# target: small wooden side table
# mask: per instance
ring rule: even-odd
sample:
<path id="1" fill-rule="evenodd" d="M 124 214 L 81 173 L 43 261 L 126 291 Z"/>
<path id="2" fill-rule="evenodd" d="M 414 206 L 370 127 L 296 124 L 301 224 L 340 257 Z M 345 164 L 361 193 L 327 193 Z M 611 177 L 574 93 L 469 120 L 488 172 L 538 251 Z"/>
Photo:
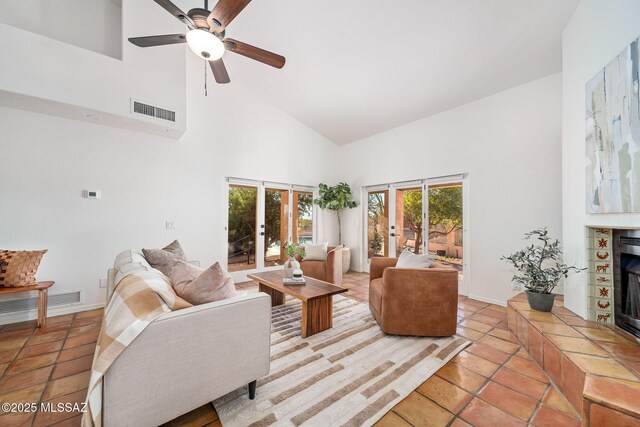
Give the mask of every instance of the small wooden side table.
<path id="1" fill-rule="evenodd" d="M 38 291 L 38 313 L 37 326 L 42 327 L 46 326 L 48 298 L 48 289 L 54 285 L 55 281 L 46 281 L 42 282 L 38 282 L 35 284 L 30 286 L 16 287 L 0 287 L 0 294 L 14 293 L 21 292 Z"/>

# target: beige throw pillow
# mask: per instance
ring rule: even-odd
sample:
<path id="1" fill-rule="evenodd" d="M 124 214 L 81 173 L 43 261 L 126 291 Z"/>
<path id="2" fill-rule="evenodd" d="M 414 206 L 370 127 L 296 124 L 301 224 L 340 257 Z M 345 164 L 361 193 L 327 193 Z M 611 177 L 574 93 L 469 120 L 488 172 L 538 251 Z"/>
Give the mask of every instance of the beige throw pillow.
<path id="1" fill-rule="evenodd" d="M 157 269 L 170 278 L 173 264 L 176 261 L 186 261 L 186 257 L 180 244 L 176 239 L 172 243 L 161 249 L 141 249 L 147 261 L 153 268 Z"/>
<path id="2" fill-rule="evenodd" d="M 35 275 L 43 256 L 48 250 L 28 251 L 22 251 L 0 250 L 0 287 L 20 287 L 34 285 L 36 281 Z"/>
<path id="3" fill-rule="evenodd" d="M 171 279 L 174 289 L 179 296 L 190 303 L 195 305 L 222 300 L 233 297 L 237 294 L 235 288 L 233 280 L 228 272 L 222 269 L 218 262 L 217 262 L 205 270 L 183 261 L 175 261 L 172 268 Z"/>
<path id="4" fill-rule="evenodd" d="M 435 259 L 435 255 L 427 254 L 419 254 L 419 255 L 412 253 L 409 249 L 405 249 L 400 255 L 396 264 L 396 268 L 429 268 Z"/>
<path id="5" fill-rule="evenodd" d="M 328 245 L 328 241 L 320 244 L 316 244 L 306 243 L 304 248 L 305 252 L 304 261 L 309 261 L 314 260 L 325 261 L 327 257 Z"/>

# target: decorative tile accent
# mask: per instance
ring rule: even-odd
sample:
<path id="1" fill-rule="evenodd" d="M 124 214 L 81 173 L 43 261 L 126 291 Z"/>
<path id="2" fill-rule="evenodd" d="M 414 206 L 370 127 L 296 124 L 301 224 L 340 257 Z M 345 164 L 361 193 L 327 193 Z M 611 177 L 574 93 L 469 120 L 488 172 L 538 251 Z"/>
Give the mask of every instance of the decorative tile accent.
<path id="1" fill-rule="evenodd" d="M 591 228 L 587 227 L 587 239 L 592 241 L 594 245 L 589 245 L 587 250 L 588 268 L 588 297 L 589 295 L 588 307 L 589 319 L 605 324 L 613 324 L 613 271 L 612 248 L 612 230 L 608 228 Z"/>

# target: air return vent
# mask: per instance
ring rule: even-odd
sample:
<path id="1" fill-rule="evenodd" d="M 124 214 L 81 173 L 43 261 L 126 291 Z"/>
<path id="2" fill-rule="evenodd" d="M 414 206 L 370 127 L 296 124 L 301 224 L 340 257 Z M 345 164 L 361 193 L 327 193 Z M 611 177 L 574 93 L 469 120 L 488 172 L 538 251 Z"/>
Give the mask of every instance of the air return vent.
<path id="1" fill-rule="evenodd" d="M 140 114 L 151 117 L 172 122 L 175 122 L 176 113 L 173 111 L 143 103 L 136 101 L 132 101 L 132 109 L 133 113 Z"/>
<path id="2" fill-rule="evenodd" d="M 35 310 L 37 309 L 38 297 L 37 296 L 23 298 L 0 300 L 0 315 L 3 314 L 13 313 L 22 311 Z M 52 307 L 76 304 L 81 302 L 81 291 L 72 291 L 74 292 L 62 293 L 48 296 L 48 308 Z"/>

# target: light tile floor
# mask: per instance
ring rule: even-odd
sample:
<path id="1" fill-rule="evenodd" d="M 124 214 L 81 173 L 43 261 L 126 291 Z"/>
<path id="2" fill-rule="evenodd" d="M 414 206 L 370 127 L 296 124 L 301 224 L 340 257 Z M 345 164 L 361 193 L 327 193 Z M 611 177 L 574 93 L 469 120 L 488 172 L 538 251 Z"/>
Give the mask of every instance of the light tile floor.
<path id="1" fill-rule="evenodd" d="M 551 385 L 547 377 L 507 329 L 506 308 L 469 299 L 459 296 L 458 334 L 474 342 L 396 406 L 378 422 L 377 426 L 515 426 L 524 425 L 547 426 L 551 425 L 580 426 L 580 421 L 577 414 L 562 395 Z M 81 402 L 85 397 L 91 363 L 102 316 L 102 309 L 50 318 L 46 329 L 36 330 L 34 321 L 0 327 L 0 402 Z M 0 426 L 80 426 L 79 413 L 4 413 L 0 411 Z M 206 405 L 167 424 L 171 426 L 221 426 L 213 406 Z M 345 295 L 364 303 L 368 302 L 368 275 L 363 273 L 347 273 L 343 283 L 349 290 Z M 238 284 L 239 289 L 256 289 L 255 282 Z"/>

